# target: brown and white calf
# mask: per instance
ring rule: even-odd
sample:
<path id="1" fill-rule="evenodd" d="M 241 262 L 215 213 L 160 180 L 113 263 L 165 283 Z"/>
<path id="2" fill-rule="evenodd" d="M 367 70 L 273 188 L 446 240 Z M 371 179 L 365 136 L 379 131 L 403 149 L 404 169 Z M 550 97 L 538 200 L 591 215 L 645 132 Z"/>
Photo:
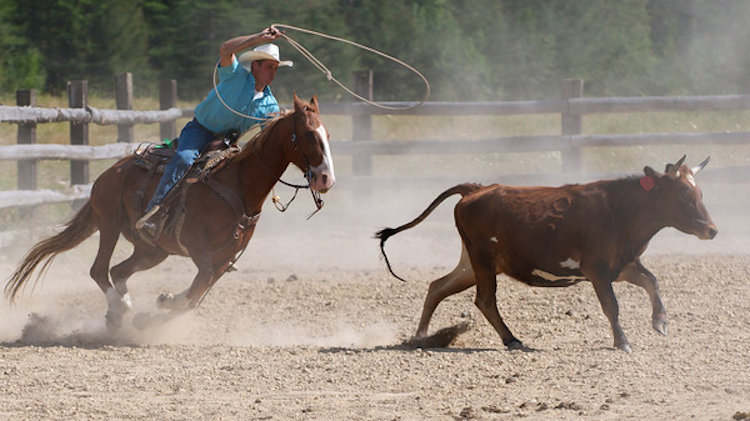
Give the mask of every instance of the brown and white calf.
<path id="1" fill-rule="evenodd" d="M 640 258 L 652 237 L 664 227 L 672 227 L 702 239 L 713 239 L 718 231 L 702 201 L 702 194 L 693 177 L 708 163 L 708 158 L 695 168 L 684 165 L 684 156 L 675 165 L 668 164 L 663 175 L 646 165 L 642 176 L 557 187 L 514 187 L 499 185 L 459 184 L 440 194 L 419 217 L 397 228 L 386 228 L 376 234 L 390 272 L 396 277 L 385 254 L 384 243 L 389 237 L 420 223 L 446 198 L 459 193 L 462 197 L 454 209 L 455 222 L 462 240 L 462 251 L 459 263 L 453 271 L 430 284 L 415 338 L 426 337 L 432 314 L 442 299 L 477 285 L 475 303 L 509 348 L 521 348 L 521 342 L 511 333 L 498 312 L 496 300 L 496 275 L 502 273 L 532 286 L 551 287 L 571 285 L 583 280 L 591 282 L 605 314 L 610 322 L 614 337 L 614 346 L 629 353 L 630 347 L 618 319 L 618 305 L 612 286 L 613 281 L 626 281 L 645 288 L 653 305 L 652 325 L 657 332 L 666 335 L 667 317 L 660 295 L 657 278 L 642 265 Z"/>

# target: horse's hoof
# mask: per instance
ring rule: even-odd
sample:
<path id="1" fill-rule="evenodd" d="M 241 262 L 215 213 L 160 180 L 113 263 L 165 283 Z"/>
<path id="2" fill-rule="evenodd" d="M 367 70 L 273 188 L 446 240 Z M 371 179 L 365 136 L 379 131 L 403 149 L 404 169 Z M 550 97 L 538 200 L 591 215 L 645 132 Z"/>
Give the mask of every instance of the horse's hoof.
<path id="1" fill-rule="evenodd" d="M 163 309 L 170 309 L 174 307 L 175 301 L 175 296 L 171 293 L 164 294 L 160 294 L 156 302 L 156 307 Z"/>
<path id="2" fill-rule="evenodd" d="M 142 312 L 135 315 L 132 320 L 133 325 L 140 330 L 143 330 L 162 325 L 185 313 L 185 311 L 180 310 L 176 310 L 165 313 L 161 313 L 151 314 Z"/>
<path id="3" fill-rule="evenodd" d="M 631 347 L 630 346 L 627 342 L 622 342 L 624 343 L 616 344 L 615 343 L 616 348 L 627 353 L 631 353 L 632 351 Z"/>
<path id="4" fill-rule="evenodd" d="M 105 317 L 107 330 L 111 332 L 121 329 L 123 316 L 120 312 L 116 314 L 110 311 L 108 311 Z"/>
<path id="5" fill-rule="evenodd" d="M 665 320 L 654 320 L 652 323 L 653 328 L 660 334 L 664 336 L 667 336 L 667 321 Z"/>
<path id="6" fill-rule="evenodd" d="M 132 320 L 133 326 L 140 330 L 143 330 L 149 327 L 153 324 L 153 317 L 147 313 L 138 313 L 133 316 Z"/>

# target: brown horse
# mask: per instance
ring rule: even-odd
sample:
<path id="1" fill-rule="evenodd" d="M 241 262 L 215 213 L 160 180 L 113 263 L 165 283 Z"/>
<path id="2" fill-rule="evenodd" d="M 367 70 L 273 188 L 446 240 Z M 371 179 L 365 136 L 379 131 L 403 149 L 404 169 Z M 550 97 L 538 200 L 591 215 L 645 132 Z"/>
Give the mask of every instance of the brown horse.
<path id="1" fill-rule="evenodd" d="M 132 306 L 126 282 L 133 273 L 153 268 L 170 255 L 189 256 L 197 267 L 198 272 L 188 289 L 176 295 L 162 293 L 157 300 L 157 307 L 170 310 L 169 318 L 196 307 L 210 288 L 229 267 L 249 242 L 266 198 L 290 163 L 304 171 L 313 192 L 325 193 L 335 182 L 334 169 L 328 142 L 329 134 L 320 119 L 316 95 L 307 104 L 294 95 L 294 112 L 289 111 L 271 121 L 229 162 L 202 182 L 190 185 L 184 198 L 184 218 L 176 234 L 164 232 L 152 242 L 142 239 L 134 227 L 143 210 L 137 199 L 140 187 L 147 183 L 146 196 L 151 197 L 159 177 L 145 180 L 149 175 L 146 170 L 136 165 L 134 155 L 124 158 L 102 173 L 94 183 L 88 200 L 61 232 L 36 244 L 29 252 L 5 286 L 5 294 L 12 301 L 40 263 L 40 276 L 58 253 L 72 249 L 98 230 L 100 235 L 98 252 L 89 274 L 105 294 L 108 304 L 106 318 L 108 327 L 115 328 L 121 325 L 123 316 Z M 132 255 L 110 269 L 110 261 L 120 234 L 135 246 Z"/>

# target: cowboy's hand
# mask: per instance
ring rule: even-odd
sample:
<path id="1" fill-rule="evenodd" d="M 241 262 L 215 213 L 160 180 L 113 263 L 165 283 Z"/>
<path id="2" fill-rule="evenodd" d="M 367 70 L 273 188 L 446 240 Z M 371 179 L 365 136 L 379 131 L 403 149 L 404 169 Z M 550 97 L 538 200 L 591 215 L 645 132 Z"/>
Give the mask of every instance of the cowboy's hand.
<path id="1" fill-rule="evenodd" d="M 282 31 L 278 30 L 275 26 L 272 25 L 261 32 L 261 36 L 266 40 L 268 41 L 272 41 L 278 38 L 282 35 Z"/>

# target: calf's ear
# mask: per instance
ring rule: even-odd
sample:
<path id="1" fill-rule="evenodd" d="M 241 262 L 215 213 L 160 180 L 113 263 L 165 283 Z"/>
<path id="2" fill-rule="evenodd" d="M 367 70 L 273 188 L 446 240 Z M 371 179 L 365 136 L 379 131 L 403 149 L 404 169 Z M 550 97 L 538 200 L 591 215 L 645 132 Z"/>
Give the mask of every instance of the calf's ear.
<path id="1" fill-rule="evenodd" d="M 644 169 L 644 174 L 655 179 L 661 178 L 661 174 L 659 173 L 651 167 L 649 166 L 645 166 Z"/>

